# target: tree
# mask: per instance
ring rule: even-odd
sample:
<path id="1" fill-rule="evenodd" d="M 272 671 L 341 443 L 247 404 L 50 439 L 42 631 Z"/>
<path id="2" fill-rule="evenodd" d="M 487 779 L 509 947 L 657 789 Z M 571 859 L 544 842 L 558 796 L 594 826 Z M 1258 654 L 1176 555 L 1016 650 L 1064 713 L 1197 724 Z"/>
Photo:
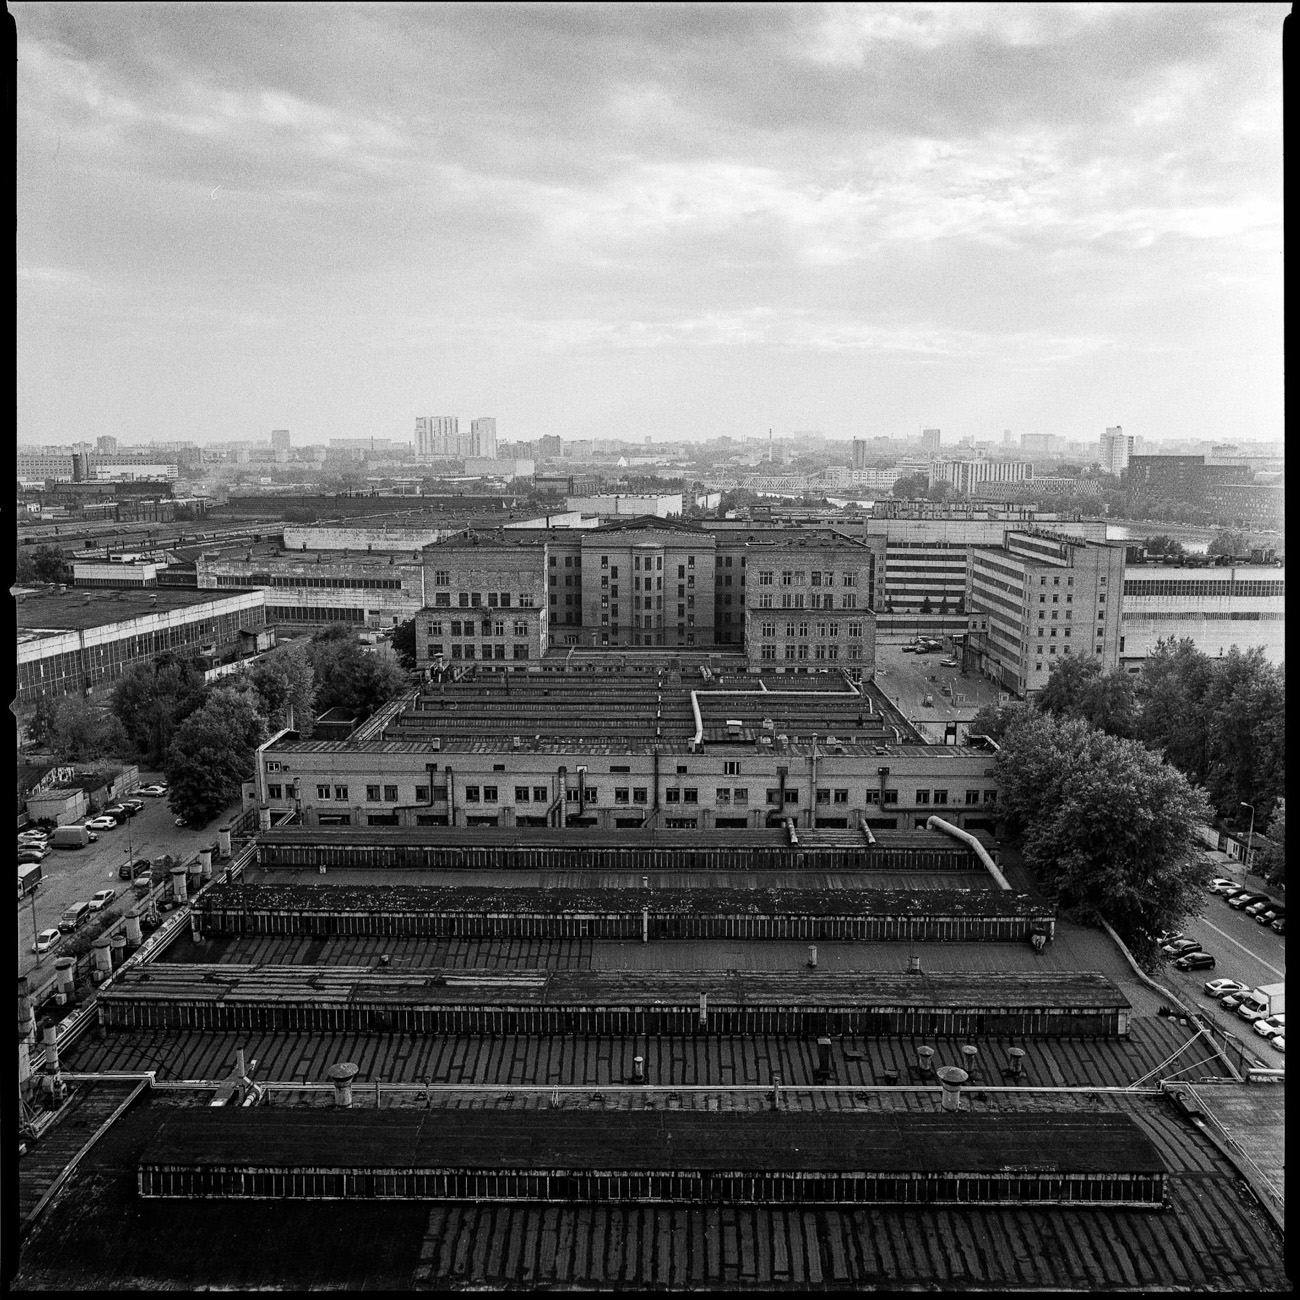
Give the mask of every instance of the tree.
<path id="1" fill-rule="evenodd" d="M 170 787 L 169 803 L 174 812 L 198 826 L 207 822 L 241 796 L 243 782 L 253 776 L 254 752 L 263 735 L 263 725 L 253 706 L 251 692 L 226 689 L 215 691 L 207 702 L 188 716 L 177 728 L 162 767 Z"/>
<path id="2" fill-rule="evenodd" d="M 1282 670 L 1268 663 L 1260 647 L 1244 653 L 1234 645 L 1223 658 L 1214 662 L 1214 672 L 1205 698 L 1208 762 L 1203 782 L 1221 817 L 1235 817 L 1242 800 L 1264 810 L 1285 793 L 1285 690 Z"/>
<path id="3" fill-rule="evenodd" d="M 1102 670 L 1100 660 L 1092 657 L 1066 656 L 1054 665 L 1047 683 L 1035 701 L 1040 709 L 1058 716 L 1080 718 L 1112 735 L 1133 738 L 1136 726 L 1135 688 L 1131 678 L 1122 669 Z"/>
<path id="4" fill-rule="evenodd" d="M 1136 686 L 1136 697 L 1139 708 L 1136 736 L 1150 748 L 1159 750 L 1195 784 L 1203 784 L 1209 763 L 1208 719 L 1204 703 L 1214 675 L 1214 666 L 1189 637 L 1178 640 L 1160 640 L 1148 657 Z"/>
<path id="5" fill-rule="evenodd" d="M 1261 876 L 1272 886 L 1285 886 L 1285 798 L 1278 803 L 1267 824 L 1267 846 L 1256 854 L 1256 874 Z"/>
<path id="6" fill-rule="evenodd" d="M 206 690 L 203 673 L 198 660 L 165 652 L 151 664 L 140 664 L 128 669 L 113 689 L 111 707 L 130 740 L 152 765 L 160 764 L 166 754 L 177 726 L 204 702 Z"/>
<path id="7" fill-rule="evenodd" d="M 73 582 L 72 567 L 65 558 L 60 547 L 48 543 L 37 546 L 30 551 L 19 551 L 16 565 L 15 576 L 20 583 L 38 582 L 55 584 L 60 583 L 65 584 Z"/>
<path id="8" fill-rule="evenodd" d="M 259 698 L 260 710 L 268 720 L 268 727 L 277 730 L 291 725 L 297 730 L 309 734 L 315 714 L 316 693 L 315 673 L 307 653 L 301 646 L 293 645 L 275 651 L 259 659 L 248 674 Z"/>
<path id="9" fill-rule="evenodd" d="M 1144 545 L 1148 554 L 1155 556 L 1168 556 L 1180 558 L 1187 553 L 1182 543 L 1168 535 L 1161 534 L 1146 538 Z"/>
<path id="10" fill-rule="evenodd" d="M 999 743 L 1018 717 L 1032 713 L 1032 706 L 1019 702 L 1002 706 L 989 704 L 982 707 L 972 719 L 968 725 L 967 733 L 969 737 L 986 736 Z"/>
<path id="11" fill-rule="evenodd" d="M 307 649 L 318 685 L 316 707 L 321 712 L 339 706 L 360 717 L 367 716 L 403 690 L 410 682 L 390 648 L 381 647 L 371 653 L 362 647 L 355 633 L 342 624 L 335 624 L 314 636 Z"/>
<path id="12" fill-rule="evenodd" d="M 127 738 L 120 722 L 107 710 L 92 707 L 80 696 L 67 695 L 56 699 L 49 708 L 45 740 L 49 747 L 58 757 L 74 762 L 83 762 L 118 752 L 127 744 Z"/>
<path id="13" fill-rule="evenodd" d="M 1241 556 L 1249 553 L 1249 540 L 1243 532 L 1232 530 L 1220 530 L 1210 542 L 1207 549 L 1207 554 L 1211 556 Z"/>
<path id="14" fill-rule="evenodd" d="M 1137 742 L 1107 735 L 1080 719 L 1058 719 L 1048 713 L 1019 713 L 1005 734 L 997 760 L 1001 812 L 1022 832 L 1024 860 L 1083 922 L 1107 921 L 1140 957 L 1154 956 L 1154 934 L 1175 927 L 1199 908 L 1208 870 L 1200 858 L 1192 826 L 1205 822 L 1208 811 L 1203 794 L 1193 788 L 1182 774 Z"/>
<path id="15" fill-rule="evenodd" d="M 401 667 L 409 673 L 416 669 L 417 653 L 415 619 L 411 618 L 396 625 L 392 631 L 391 645 Z"/>
<path id="16" fill-rule="evenodd" d="M 891 496 L 902 499 L 923 497 L 926 493 L 928 488 L 928 477 L 923 474 L 912 474 L 903 476 L 896 480 L 891 489 Z"/>

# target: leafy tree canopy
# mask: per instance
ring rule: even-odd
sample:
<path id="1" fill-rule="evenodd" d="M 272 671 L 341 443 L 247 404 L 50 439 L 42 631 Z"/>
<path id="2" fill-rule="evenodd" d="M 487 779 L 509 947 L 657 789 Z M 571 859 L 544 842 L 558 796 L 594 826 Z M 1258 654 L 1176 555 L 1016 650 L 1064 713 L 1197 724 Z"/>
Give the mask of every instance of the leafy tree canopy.
<path id="1" fill-rule="evenodd" d="M 166 652 L 150 664 L 138 664 L 127 670 L 113 689 L 111 707 L 133 745 L 155 766 L 162 762 L 178 725 L 204 702 L 206 691 L 203 672 L 198 660 Z"/>
<path id="2" fill-rule="evenodd" d="M 1002 813 L 1022 829 L 1025 861 L 1083 922 L 1107 921 L 1139 955 L 1154 955 L 1154 934 L 1177 926 L 1199 907 L 1208 869 L 1199 855 L 1192 827 L 1207 820 L 1205 799 L 1182 774 L 1137 742 L 1106 735 L 1079 719 L 1060 719 L 1045 713 L 1018 714 L 1005 732 L 997 762 Z"/>
<path id="3" fill-rule="evenodd" d="M 19 583 L 41 582 L 46 583 L 71 583 L 73 578 L 71 563 L 66 560 L 60 547 L 47 543 L 28 550 L 20 550 L 17 557 L 15 577 Z"/>
<path id="4" fill-rule="evenodd" d="M 1270 885 L 1285 887 L 1285 798 L 1278 803 L 1267 823 L 1268 845 L 1256 855 L 1256 873 L 1262 876 Z"/>
<path id="5" fill-rule="evenodd" d="M 401 667 L 411 673 L 416 669 L 417 653 L 415 619 L 411 618 L 395 625 L 391 638 L 391 645 Z"/>
<path id="6" fill-rule="evenodd" d="M 354 632 L 342 625 L 335 625 L 314 637 L 307 650 L 315 675 L 317 686 L 316 707 L 319 713 L 337 707 L 345 708 L 359 717 L 368 716 L 407 687 L 410 679 L 401 667 L 391 649 L 383 645 L 373 651 L 364 650 Z"/>
<path id="7" fill-rule="evenodd" d="M 1057 662 L 1036 702 L 1041 710 L 1062 717 L 1080 718 L 1113 735 L 1132 738 L 1136 724 L 1135 688 L 1132 679 L 1121 668 L 1103 671 L 1099 660 L 1093 657 L 1067 656 Z"/>
<path id="8" fill-rule="evenodd" d="M 84 762 L 119 752 L 127 747 L 127 738 L 120 722 L 110 711 L 90 706 L 81 696 L 67 695 L 53 700 L 38 710 L 43 742 L 60 758 L 73 762 Z"/>
<path id="9" fill-rule="evenodd" d="M 1210 542 L 1207 548 L 1207 554 L 1211 556 L 1241 556 L 1249 553 L 1249 540 L 1244 532 L 1226 529 L 1218 532 Z"/>
<path id="10" fill-rule="evenodd" d="M 269 728 L 276 730 L 291 725 L 309 735 L 314 716 L 317 690 L 314 670 L 306 650 L 300 646 L 294 645 L 279 649 L 261 657 L 250 670 L 249 677 L 258 696 L 260 710 L 267 719 Z"/>
<path id="11" fill-rule="evenodd" d="M 206 823 L 242 795 L 242 783 L 252 775 L 255 749 L 262 739 L 264 723 L 254 708 L 255 692 L 227 688 L 214 691 L 207 702 L 193 712 L 178 726 L 162 767 L 170 787 L 169 803 L 175 812 L 196 824 Z"/>
<path id="12" fill-rule="evenodd" d="M 1149 555 L 1181 557 L 1187 553 L 1183 544 L 1169 535 L 1160 534 L 1145 539 L 1144 546 Z"/>

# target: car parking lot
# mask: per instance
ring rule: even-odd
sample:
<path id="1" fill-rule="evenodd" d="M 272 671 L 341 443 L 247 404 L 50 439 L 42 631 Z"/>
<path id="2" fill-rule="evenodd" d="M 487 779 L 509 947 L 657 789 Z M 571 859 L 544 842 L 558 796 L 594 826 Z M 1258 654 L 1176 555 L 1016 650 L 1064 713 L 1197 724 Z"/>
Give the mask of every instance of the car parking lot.
<path id="1" fill-rule="evenodd" d="M 952 720 L 959 725 L 959 739 L 964 740 L 964 731 L 960 724 L 968 721 L 986 704 L 997 704 L 1001 693 L 998 685 L 973 672 L 961 672 L 961 651 L 955 649 L 950 638 L 942 638 L 940 650 L 921 654 L 906 650 L 902 643 L 877 643 L 875 684 L 928 739 L 942 741 L 944 728 Z"/>
<path id="2" fill-rule="evenodd" d="M 1285 982 L 1285 937 L 1270 924 L 1261 924 L 1242 907 L 1232 908 L 1222 888 L 1242 889 L 1240 880 L 1230 881 L 1225 877 L 1210 883 L 1216 892 L 1207 891 L 1201 914 L 1186 924 L 1186 937 L 1195 940 L 1198 948 L 1214 957 L 1214 968 L 1180 970 L 1172 955 L 1166 954 L 1167 963 L 1161 978 L 1190 1006 L 1210 1017 L 1219 1027 L 1236 1038 L 1264 1067 L 1284 1069 L 1284 1050 L 1273 1049 L 1273 1035 L 1252 1032 L 1252 1024 L 1238 1016 L 1234 1002 L 1257 987 Z M 1240 992 L 1234 994 L 1232 984 L 1240 985 Z M 1227 1007 L 1220 1004 L 1223 997 L 1230 999 Z M 1261 887 L 1250 892 L 1267 894 Z"/>
<path id="3" fill-rule="evenodd" d="M 130 885 L 120 879 L 120 868 L 133 862 L 169 855 L 179 861 L 216 841 L 217 829 L 240 811 L 236 805 L 203 827 L 175 827 L 174 816 L 164 795 L 139 799 L 140 810 L 121 824 L 112 819 L 112 826 L 95 832 L 99 840 L 79 849 L 51 849 L 42 862 L 42 881 L 32 897 L 19 900 L 17 912 L 18 973 L 50 972 L 67 938 L 66 934 L 38 954 L 32 950 L 39 932 L 56 928 L 60 918 L 72 903 L 82 901 L 90 903 L 96 894 L 113 888 L 116 896 L 90 915 L 119 915 L 135 901 Z"/>

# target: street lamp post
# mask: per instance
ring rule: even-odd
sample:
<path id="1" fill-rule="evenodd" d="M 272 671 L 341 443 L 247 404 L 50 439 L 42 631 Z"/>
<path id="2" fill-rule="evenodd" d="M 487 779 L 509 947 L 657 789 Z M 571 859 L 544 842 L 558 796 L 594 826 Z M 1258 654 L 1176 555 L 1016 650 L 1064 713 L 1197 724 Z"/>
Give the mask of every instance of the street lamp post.
<path id="1" fill-rule="evenodd" d="M 1254 805 L 1245 801 L 1241 801 L 1239 806 L 1251 808 L 1251 815 L 1246 854 L 1243 866 L 1243 887 L 1245 887 L 1245 880 L 1250 868 L 1250 862 L 1253 844 L 1253 830 L 1255 818 L 1255 809 Z"/>

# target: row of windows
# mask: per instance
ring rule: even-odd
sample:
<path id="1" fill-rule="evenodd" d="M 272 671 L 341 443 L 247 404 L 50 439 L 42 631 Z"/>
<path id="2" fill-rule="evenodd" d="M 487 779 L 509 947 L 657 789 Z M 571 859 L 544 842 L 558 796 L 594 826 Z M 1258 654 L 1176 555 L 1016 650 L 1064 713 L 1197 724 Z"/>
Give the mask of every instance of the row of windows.
<path id="1" fill-rule="evenodd" d="M 791 637 L 809 638 L 811 628 L 815 628 L 815 635 L 819 638 L 839 638 L 841 624 L 836 622 L 811 624 L 807 622 L 786 622 L 784 636 Z M 761 636 L 772 637 L 778 635 L 778 624 L 774 621 L 764 621 L 761 625 Z M 859 622 L 850 622 L 845 625 L 849 638 L 860 638 L 863 634 L 863 624 Z"/>
<path id="2" fill-rule="evenodd" d="M 1284 581 L 1245 580 L 1237 581 L 1201 579 L 1164 579 L 1160 580 L 1125 580 L 1124 595 L 1137 597 L 1150 596 L 1282 597 L 1285 593 Z"/>
<path id="3" fill-rule="evenodd" d="M 807 581 L 813 587 L 827 587 L 835 585 L 835 575 L 833 571 L 781 570 L 780 575 L 780 586 L 802 585 Z M 773 585 L 776 575 L 774 570 L 759 570 L 759 586 Z M 854 572 L 842 572 L 841 583 L 844 587 L 856 587 L 858 575 Z"/>
<path id="4" fill-rule="evenodd" d="M 460 608 L 512 608 L 512 598 L 519 608 L 534 608 L 534 596 L 528 593 L 519 593 L 516 600 L 509 592 L 458 592 L 456 606 Z M 434 598 L 434 608 L 452 608 L 452 592 L 436 592 Z"/>
<path id="5" fill-rule="evenodd" d="M 450 647 L 450 658 L 454 660 L 473 660 L 477 658 L 485 661 L 506 660 L 508 647 L 504 644 L 485 643 L 477 647 L 472 643 L 453 643 Z M 514 643 L 511 657 L 515 660 L 526 660 L 529 656 L 529 645 Z M 427 645 L 428 658 L 432 658 L 446 654 L 444 644 L 430 641 Z"/>
<path id="6" fill-rule="evenodd" d="M 292 622 L 325 623 L 334 622 L 365 623 L 365 611 L 361 609 L 350 609 L 327 607 L 289 606 L 275 606 L 267 605 L 266 610 L 267 622 Z"/>
<path id="7" fill-rule="evenodd" d="M 824 593 L 795 593 L 782 593 L 780 609 L 804 609 L 806 599 L 808 608 L 830 610 L 836 608 L 835 597 Z M 857 609 L 856 596 L 853 592 L 841 595 L 838 607 L 845 610 Z M 760 593 L 758 599 L 758 608 L 767 609 L 774 607 L 774 596 L 770 593 Z"/>
<path id="8" fill-rule="evenodd" d="M 454 637 L 472 637 L 479 634 L 480 627 L 482 636 L 491 636 L 502 637 L 506 635 L 506 624 L 504 620 L 484 620 L 480 625 L 471 620 L 461 621 L 452 619 L 449 624 L 449 636 Z M 512 633 L 516 636 L 529 636 L 529 625 L 527 620 L 514 620 Z M 440 636 L 444 634 L 444 624 L 440 621 L 433 621 L 428 625 L 427 636 Z"/>
<path id="9" fill-rule="evenodd" d="M 549 805 L 554 797 L 548 785 L 513 786 L 514 803 Z M 645 805 L 649 802 L 649 786 L 613 787 L 614 806 Z M 745 807 L 749 802 L 749 787 L 719 787 L 713 792 L 716 806 Z M 465 786 L 463 797 L 466 803 L 501 803 L 498 785 L 471 784 Z M 669 786 L 664 791 L 664 803 L 675 805 L 699 805 L 700 787 Z M 765 802 L 767 806 L 799 805 L 801 791 L 796 788 L 765 788 Z M 400 803 L 399 786 L 368 784 L 364 801 L 371 803 Z M 815 792 L 815 804 L 820 805 L 849 805 L 850 788 L 818 787 Z M 318 802 L 347 802 L 350 797 L 348 784 L 319 784 L 315 786 Z M 946 789 L 916 789 L 914 800 L 915 805 L 949 805 L 951 793 Z M 895 790 L 866 789 L 863 804 L 898 804 L 899 791 Z M 964 805 L 993 804 L 998 799 L 996 790 L 966 789 L 964 793 Z M 291 796 L 292 788 L 270 783 L 266 788 L 270 800 Z M 584 786 L 582 793 L 585 804 L 599 803 L 599 786 Z M 416 786 L 415 803 L 429 803 L 429 786 Z M 578 803 L 580 794 L 576 787 L 566 789 L 566 802 Z M 436 798 L 446 799 L 447 786 L 433 788 Z"/>
<path id="10" fill-rule="evenodd" d="M 783 658 L 788 661 L 837 661 L 841 658 L 839 645 L 818 643 L 811 646 L 807 643 L 786 643 L 783 650 Z M 760 660 L 775 661 L 778 657 L 778 647 L 772 643 L 760 643 Z M 863 657 L 863 646 L 859 643 L 850 643 L 845 649 L 845 658 L 851 661 L 860 661 Z"/>
<path id="11" fill-rule="evenodd" d="M 235 575 L 237 581 L 257 586 L 287 588 L 309 588 L 402 590 L 401 578 L 362 578 L 286 575 L 272 575 L 268 573 L 252 573 L 245 579 L 240 579 Z"/>

